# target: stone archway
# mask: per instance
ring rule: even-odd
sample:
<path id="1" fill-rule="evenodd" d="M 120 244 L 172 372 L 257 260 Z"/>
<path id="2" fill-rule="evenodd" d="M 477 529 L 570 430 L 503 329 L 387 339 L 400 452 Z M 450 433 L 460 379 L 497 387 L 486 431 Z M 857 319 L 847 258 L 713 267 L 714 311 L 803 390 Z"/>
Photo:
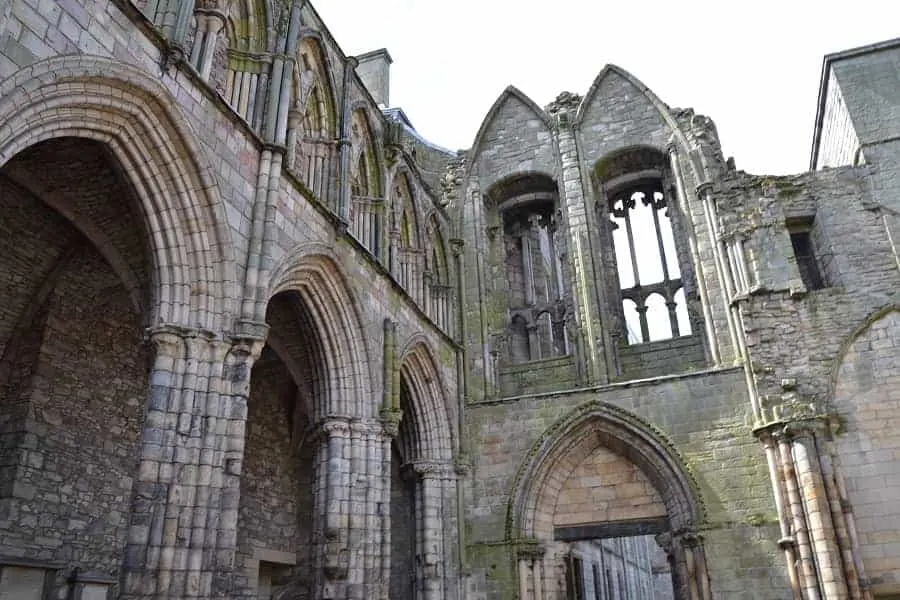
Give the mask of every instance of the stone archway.
<path id="1" fill-rule="evenodd" d="M 632 414 L 609 404 L 593 402 L 582 406 L 556 424 L 535 444 L 518 473 L 510 503 L 507 536 L 518 547 L 519 598 L 550 600 L 566 597 L 568 548 L 567 543 L 574 540 L 654 534 L 667 555 L 672 574 L 674 597 L 678 600 L 709 600 L 711 596 L 702 538 L 697 529 L 704 519 L 704 512 L 693 481 L 671 444 Z"/>
<path id="2" fill-rule="evenodd" d="M 448 416 L 446 403 L 437 369 L 427 343 L 419 339 L 413 339 L 402 354 L 399 369 L 398 405 L 402 415 L 396 437 L 392 442 L 391 497 L 391 556 L 390 587 L 391 597 L 436 600 L 452 595 L 453 566 L 456 560 L 455 553 L 450 550 L 452 540 L 444 515 L 455 512 L 456 473 L 453 463 L 453 446 L 455 435 Z"/>
<path id="3" fill-rule="evenodd" d="M 133 477 L 140 456 L 151 355 L 143 339 L 150 312 L 154 272 L 149 235 L 143 226 L 140 203 L 107 145 L 85 138 L 65 137 L 38 142 L 20 152 L 0 168 L 0 304 L 0 447 L 2 478 L 0 501 L 5 514 L 16 515 L 0 536 L 0 556 L 26 558 L 57 572 L 54 582 L 44 582 L 45 597 L 57 596 L 73 569 L 102 574 L 114 583 L 127 542 Z"/>

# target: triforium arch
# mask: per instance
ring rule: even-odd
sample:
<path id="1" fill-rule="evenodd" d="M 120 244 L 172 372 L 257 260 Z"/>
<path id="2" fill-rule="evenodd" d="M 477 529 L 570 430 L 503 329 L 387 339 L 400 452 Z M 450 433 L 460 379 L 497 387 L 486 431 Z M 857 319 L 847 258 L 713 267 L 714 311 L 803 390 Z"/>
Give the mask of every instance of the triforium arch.
<path id="1" fill-rule="evenodd" d="M 422 300 L 423 273 L 425 265 L 422 238 L 421 220 L 417 203 L 416 189 L 411 182 L 408 168 L 402 167 L 393 174 L 390 201 L 390 224 L 389 229 L 390 269 L 400 285 L 418 302 Z"/>
<path id="2" fill-rule="evenodd" d="M 658 432 L 634 415 L 611 404 L 596 401 L 584 404 L 552 426 L 532 447 L 516 476 L 508 510 L 507 537 L 517 548 L 520 597 L 553 600 L 564 597 L 558 574 L 564 567 L 560 553 L 550 550 L 562 540 L 570 539 L 566 530 L 598 531 L 617 526 L 658 534 L 656 539 L 666 552 L 672 572 L 676 600 L 709 600 L 711 596 L 702 536 L 698 530 L 706 521 L 705 509 L 692 476 L 671 443 Z M 570 477 L 586 459 L 599 452 L 614 458 L 631 471 L 632 481 L 645 481 L 646 502 L 641 502 L 635 519 L 612 507 L 590 506 L 565 516 L 570 517 L 558 524 L 555 518 L 562 511 L 561 495 Z M 602 478 L 592 474 L 588 481 L 604 486 Z"/>
<path id="3" fill-rule="evenodd" d="M 268 0 L 233 0 L 228 2 L 226 22 L 224 27 L 225 39 L 221 42 L 227 46 L 227 52 L 220 55 L 225 59 L 225 65 L 217 65 L 212 74 L 214 78 L 213 84 L 223 93 L 226 100 L 252 127 L 259 127 L 262 121 L 271 65 L 273 22 L 272 6 Z M 198 20 L 198 27 L 203 22 Z"/>
<path id="4" fill-rule="evenodd" d="M 377 258 L 382 259 L 384 223 L 384 206 L 382 161 L 367 107 L 358 105 L 352 108 L 350 130 L 350 186 L 351 196 L 350 219 L 350 231 L 357 240 Z"/>
<path id="5" fill-rule="evenodd" d="M 219 333 L 227 329 L 234 314 L 233 304 L 235 276 L 226 219 L 213 174 L 199 146 L 193 139 L 188 125 L 174 106 L 168 91 L 140 70 L 97 57 L 67 57 L 46 60 L 36 64 L 0 84 L 0 166 L 27 147 L 52 138 L 69 137 L 86 138 L 105 144 L 120 164 L 140 202 L 152 248 L 154 278 L 149 323 L 151 327 L 171 324 Z"/>
<path id="6" fill-rule="evenodd" d="M 335 160 L 334 143 L 337 138 L 337 102 L 334 92 L 335 88 L 327 56 L 317 31 L 305 30 L 301 34 L 293 78 L 292 107 L 289 113 L 288 148 L 288 167 L 295 169 L 310 191 L 322 202 L 333 204 L 336 200 Z"/>
<path id="7" fill-rule="evenodd" d="M 455 508 L 456 478 L 453 462 L 455 436 L 442 381 L 431 349 L 422 336 L 416 335 L 407 344 L 401 354 L 398 399 L 402 414 L 392 454 L 391 485 L 391 597 L 436 600 L 446 598 L 451 593 L 446 584 L 452 577 L 452 565 L 456 562 L 450 533 L 444 515 L 451 514 Z"/>

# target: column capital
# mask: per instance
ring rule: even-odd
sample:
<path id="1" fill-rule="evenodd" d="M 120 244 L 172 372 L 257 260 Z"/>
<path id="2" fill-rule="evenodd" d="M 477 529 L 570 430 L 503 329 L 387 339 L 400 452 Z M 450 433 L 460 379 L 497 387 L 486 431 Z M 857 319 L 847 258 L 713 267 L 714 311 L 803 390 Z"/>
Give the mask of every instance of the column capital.
<path id="1" fill-rule="evenodd" d="M 456 475 L 455 465 L 450 463 L 434 461 L 414 461 L 403 465 L 407 470 L 422 479 L 455 479 Z"/>
<path id="2" fill-rule="evenodd" d="M 402 419 L 403 414 L 403 410 L 385 409 L 380 412 L 381 423 L 383 434 L 391 438 L 396 438 L 399 434 L 399 425 Z"/>
<path id="3" fill-rule="evenodd" d="M 348 438 L 350 435 L 350 420 L 348 417 L 334 416 L 329 416 L 319 421 L 315 428 L 318 434 L 328 438 L 337 437 Z"/>
<path id="4" fill-rule="evenodd" d="M 523 538 L 512 541 L 515 554 L 519 560 L 539 560 L 546 554 L 546 548 L 537 538 Z"/>

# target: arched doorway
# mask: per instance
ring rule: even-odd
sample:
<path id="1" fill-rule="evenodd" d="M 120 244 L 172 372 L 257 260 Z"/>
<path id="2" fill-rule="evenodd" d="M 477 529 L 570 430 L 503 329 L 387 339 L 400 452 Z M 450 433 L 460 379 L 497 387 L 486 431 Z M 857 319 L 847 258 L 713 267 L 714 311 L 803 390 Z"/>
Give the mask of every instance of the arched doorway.
<path id="1" fill-rule="evenodd" d="M 397 435 L 392 444 L 391 493 L 391 550 L 390 597 L 424 600 L 438 600 L 452 595 L 451 574 L 456 563 L 448 521 L 452 520 L 456 506 L 456 476 L 452 460 L 453 434 L 435 365 L 427 346 L 421 342 L 413 345 L 405 354 L 400 367 L 399 407 L 402 413 Z"/>
<path id="2" fill-rule="evenodd" d="M 155 275 L 149 239 L 140 203 L 118 160 L 104 143 L 82 138 L 62 137 L 42 141 L 20 152 L 0 168 L 0 372 L 0 504 L 11 519 L 0 535 L 0 555 L 23 557 L 58 574 L 42 593 L 56 595 L 73 569 L 100 573 L 115 581 L 126 543 L 133 484 L 139 458 L 151 357 L 143 336 L 150 317 Z M 23 570 L 17 577 L 24 581 L 35 576 Z"/>
<path id="3" fill-rule="evenodd" d="M 678 600 L 707 600 L 711 597 L 701 536 L 696 531 L 703 517 L 692 481 L 670 445 L 632 414 L 605 403 L 588 403 L 554 425 L 529 453 L 530 459 L 520 468 L 510 506 L 510 527 L 507 536 L 517 544 L 520 599 L 671 598 Z"/>
<path id="4" fill-rule="evenodd" d="M 247 419 L 238 524 L 237 564 L 244 576 L 236 597 L 268 600 L 289 592 L 289 598 L 299 600 L 315 597 L 316 543 L 323 533 L 315 525 L 320 512 L 314 507 L 318 451 L 314 431 L 313 399 L 325 394 L 323 376 L 326 366 L 311 313 L 298 293 L 287 291 L 275 295 L 269 302 L 265 320 L 270 327 L 268 340 L 252 370 Z"/>

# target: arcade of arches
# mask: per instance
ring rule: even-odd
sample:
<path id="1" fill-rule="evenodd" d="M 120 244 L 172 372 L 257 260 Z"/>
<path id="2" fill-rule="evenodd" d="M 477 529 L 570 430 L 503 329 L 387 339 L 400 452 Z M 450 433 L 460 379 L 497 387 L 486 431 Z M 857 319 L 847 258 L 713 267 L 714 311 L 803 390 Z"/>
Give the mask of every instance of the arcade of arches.
<path id="1" fill-rule="evenodd" d="M 346 56 L 310 1 L 232 0 L 21 0 L 0 5 L 0 597 L 27 600 L 600 600 L 878 600 L 900 595 L 899 379 L 896 136 L 875 141 L 897 118 L 856 87 L 900 97 L 882 66 L 900 64 L 900 40 L 827 58 L 812 164 L 833 167 L 785 177 L 750 176 L 725 157 L 714 122 L 690 109 L 673 109 L 623 68 L 605 65 L 584 96 L 565 92 L 544 108 L 513 86 L 500 93 L 466 151 L 451 152 L 424 139 L 390 98 L 387 50 Z"/>

